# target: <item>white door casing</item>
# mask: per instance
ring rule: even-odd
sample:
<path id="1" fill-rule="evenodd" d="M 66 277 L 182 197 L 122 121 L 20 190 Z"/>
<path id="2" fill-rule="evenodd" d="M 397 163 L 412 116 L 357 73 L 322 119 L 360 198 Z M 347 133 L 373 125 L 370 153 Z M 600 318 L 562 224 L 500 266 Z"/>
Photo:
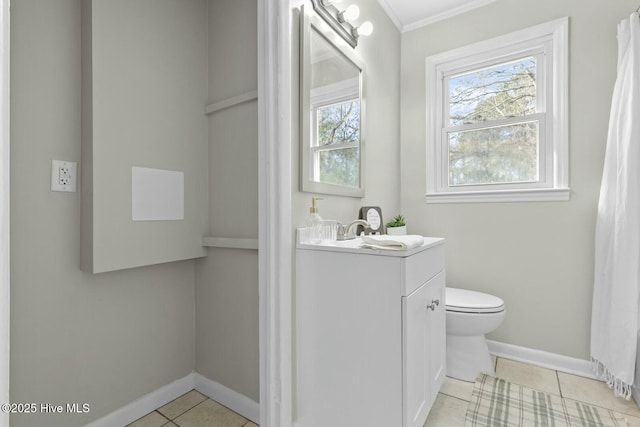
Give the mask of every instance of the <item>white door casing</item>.
<path id="1" fill-rule="evenodd" d="M 258 1 L 258 105 L 259 155 L 259 307 L 260 359 L 260 426 L 265 427 L 290 427 L 292 423 L 292 319 L 291 292 L 292 283 L 291 188 L 290 93 L 290 53 L 291 37 L 289 0 Z"/>

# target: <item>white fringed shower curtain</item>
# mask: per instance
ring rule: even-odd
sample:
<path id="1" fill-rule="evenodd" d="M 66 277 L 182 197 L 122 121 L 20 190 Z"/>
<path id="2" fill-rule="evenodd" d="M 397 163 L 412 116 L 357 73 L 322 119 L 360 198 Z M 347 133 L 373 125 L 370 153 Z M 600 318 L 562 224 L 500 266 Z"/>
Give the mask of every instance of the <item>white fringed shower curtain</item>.
<path id="1" fill-rule="evenodd" d="M 591 357 L 597 373 L 602 375 L 616 395 L 630 399 L 634 377 L 640 304 L 639 300 L 640 294 L 640 16 L 636 12 L 618 25 L 618 57 L 617 78 L 613 93 L 604 166 L 596 224 L 595 247 L 594 284 L 591 335 Z"/>

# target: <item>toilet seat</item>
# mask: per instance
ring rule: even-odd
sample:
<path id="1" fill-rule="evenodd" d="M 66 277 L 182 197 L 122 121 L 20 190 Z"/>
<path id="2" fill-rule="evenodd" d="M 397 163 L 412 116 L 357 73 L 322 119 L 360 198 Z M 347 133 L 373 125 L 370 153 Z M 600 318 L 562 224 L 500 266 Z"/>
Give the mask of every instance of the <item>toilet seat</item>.
<path id="1" fill-rule="evenodd" d="M 445 287 L 446 311 L 465 313 L 496 313 L 504 311 L 504 301 L 500 298 L 492 295 L 465 289 L 453 288 Z"/>

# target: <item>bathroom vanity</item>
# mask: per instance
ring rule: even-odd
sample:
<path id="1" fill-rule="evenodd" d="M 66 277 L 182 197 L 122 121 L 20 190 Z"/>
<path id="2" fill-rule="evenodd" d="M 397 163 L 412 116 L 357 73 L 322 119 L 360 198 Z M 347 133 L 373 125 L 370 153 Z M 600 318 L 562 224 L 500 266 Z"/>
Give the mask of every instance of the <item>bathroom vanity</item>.
<path id="1" fill-rule="evenodd" d="M 399 251 L 364 249 L 358 239 L 320 244 L 298 244 L 296 254 L 296 368 L 297 426 L 302 427 L 422 427 L 445 377 L 446 343 L 444 290 L 445 286 L 445 268 L 444 239 L 428 237 L 420 248 Z"/>

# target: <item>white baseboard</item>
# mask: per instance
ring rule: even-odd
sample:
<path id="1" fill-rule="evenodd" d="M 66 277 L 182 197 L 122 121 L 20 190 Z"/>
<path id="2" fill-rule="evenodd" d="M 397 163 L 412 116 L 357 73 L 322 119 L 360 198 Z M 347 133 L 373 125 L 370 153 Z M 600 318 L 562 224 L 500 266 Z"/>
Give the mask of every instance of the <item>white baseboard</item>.
<path id="1" fill-rule="evenodd" d="M 234 411 L 246 418 L 258 424 L 260 416 L 259 404 L 245 396 L 199 374 L 193 371 L 186 376 L 141 397 L 109 414 L 86 425 L 86 427 L 102 427 L 125 426 L 166 404 L 184 394 L 194 389 Z"/>
<path id="2" fill-rule="evenodd" d="M 203 394 L 225 406 L 257 424 L 259 424 L 260 412 L 259 404 L 251 399 L 215 381 L 209 379 L 195 372 L 195 389 L 199 392 Z"/>
<path id="3" fill-rule="evenodd" d="M 490 340 L 486 340 L 491 354 L 496 356 L 523 362 L 542 367 L 594 379 L 602 379 L 595 375 L 590 361 L 581 359 L 574 358 L 558 354 L 543 351 Z"/>
<path id="4" fill-rule="evenodd" d="M 186 376 L 145 395 L 107 415 L 86 425 L 86 427 L 104 427 L 123 426 L 127 425 L 162 406 L 180 396 L 188 392 L 194 388 L 196 373 L 191 373 Z"/>

